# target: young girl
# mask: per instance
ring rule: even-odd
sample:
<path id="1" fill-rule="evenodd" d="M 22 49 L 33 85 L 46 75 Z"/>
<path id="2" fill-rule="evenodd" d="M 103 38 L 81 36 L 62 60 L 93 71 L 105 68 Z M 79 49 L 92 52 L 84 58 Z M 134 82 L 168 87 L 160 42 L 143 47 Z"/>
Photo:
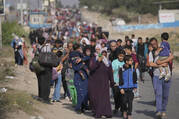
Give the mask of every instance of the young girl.
<path id="1" fill-rule="evenodd" d="M 131 114 L 132 116 L 132 107 L 134 96 L 133 90 L 135 92 L 136 92 L 137 86 L 137 75 L 135 69 L 132 65 L 133 63 L 132 56 L 130 55 L 126 55 L 124 59 L 125 64 L 124 64 L 123 68 L 120 68 L 119 72 L 120 82 L 119 80 L 119 85 L 120 91 L 122 95 L 122 101 L 123 115 L 124 119 L 132 119 Z"/>
<path id="2" fill-rule="evenodd" d="M 59 66 L 55 68 L 53 68 L 53 72 L 54 72 L 56 71 L 57 75 L 57 79 L 55 81 L 55 88 L 52 99 L 52 102 L 62 102 L 60 100 L 60 96 L 61 82 L 62 78 L 61 73 L 63 67 L 62 63 L 59 63 Z M 56 53 L 59 58 L 60 59 L 62 55 L 62 53 L 63 52 L 59 51 Z M 52 73 L 54 74 L 56 73 Z M 53 78 L 53 75 L 52 76 Z"/>
<path id="3" fill-rule="evenodd" d="M 123 67 L 124 63 L 124 59 L 125 53 L 123 50 L 117 52 L 118 59 L 114 60 L 112 63 L 113 74 L 115 85 L 112 90 L 113 90 L 113 92 L 115 107 L 114 114 L 118 112 L 118 110 L 121 106 L 121 96 L 119 88 L 119 79 L 120 81 L 119 76 L 119 69 Z M 122 113 L 122 109 L 121 107 L 121 111 Z"/>
<path id="4" fill-rule="evenodd" d="M 149 56 L 153 56 L 153 51 L 152 53 L 153 49 L 153 48 L 151 44 L 149 44 L 148 47 L 149 52 L 147 58 L 148 60 Z M 149 67 L 149 74 L 151 77 L 152 79 L 153 77 L 153 71 L 152 67 Z M 146 65 L 149 66 L 149 64 Z"/>

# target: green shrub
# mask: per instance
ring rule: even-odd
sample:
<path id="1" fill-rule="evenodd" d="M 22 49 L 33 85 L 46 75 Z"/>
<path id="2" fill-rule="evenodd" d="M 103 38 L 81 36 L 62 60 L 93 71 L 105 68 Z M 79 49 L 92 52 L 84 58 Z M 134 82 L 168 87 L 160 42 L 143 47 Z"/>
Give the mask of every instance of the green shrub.
<path id="1" fill-rule="evenodd" d="M 19 25 L 15 22 L 3 22 L 2 25 L 2 37 L 3 45 L 10 45 L 11 42 L 13 38 L 12 34 L 14 33 L 15 34 L 20 37 L 23 35 L 27 36 L 28 35 L 25 31 L 23 27 Z"/>

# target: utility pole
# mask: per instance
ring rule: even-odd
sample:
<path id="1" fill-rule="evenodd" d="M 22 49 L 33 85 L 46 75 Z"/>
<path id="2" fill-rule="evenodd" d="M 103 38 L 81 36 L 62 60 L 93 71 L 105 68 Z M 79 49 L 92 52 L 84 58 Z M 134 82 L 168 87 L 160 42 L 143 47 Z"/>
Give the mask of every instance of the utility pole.
<path id="1" fill-rule="evenodd" d="M 21 25 L 23 25 L 23 0 L 20 0 L 20 5 L 21 9 L 20 7 L 21 20 Z"/>
<path id="2" fill-rule="evenodd" d="M 2 49 L 2 19 L 0 14 L 0 49 Z"/>
<path id="3" fill-rule="evenodd" d="M 1 11 L 0 16 L 0 49 L 2 49 L 2 20 L 5 14 L 5 0 L 1 0 L 1 7 L 4 9 L 1 9 L 0 13 Z"/>

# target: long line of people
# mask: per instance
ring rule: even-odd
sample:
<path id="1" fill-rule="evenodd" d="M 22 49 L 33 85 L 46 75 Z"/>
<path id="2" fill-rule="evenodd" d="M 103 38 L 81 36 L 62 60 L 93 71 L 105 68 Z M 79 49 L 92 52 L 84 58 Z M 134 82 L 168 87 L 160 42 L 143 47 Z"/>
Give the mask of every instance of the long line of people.
<path id="1" fill-rule="evenodd" d="M 140 98 L 138 81 L 145 81 L 144 72 L 149 72 L 151 76 L 153 83 L 155 94 L 157 112 L 157 116 L 166 116 L 166 107 L 168 100 L 169 87 L 171 80 L 172 62 L 173 56 L 171 53 L 169 44 L 167 41 L 169 38 L 168 32 L 161 35 L 162 42 L 159 49 L 156 38 L 146 38 L 146 42 L 143 42 L 142 36 L 136 39 L 133 33 L 130 39 L 129 35 L 125 37 L 124 41 L 120 39 L 116 40 L 108 40 L 108 32 L 103 32 L 101 27 L 99 27 L 95 24 L 89 24 L 81 20 L 81 15 L 79 10 L 60 9 L 56 11 L 54 27 L 49 29 L 40 29 L 32 31 L 30 34 L 31 43 L 33 47 L 35 56 L 38 50 L 40 52 L 48 52 L 55 53 L 59 58 L 59 65 L 56 67 L 51 67 L 43 66 L 44 70 L 40 72 L 36 72 L 38 83 L 39 100 L 49 103 L 54 102 L 61 102 L 60 90 L 62 81 L 64 92 L 64 98 L 68 98 L 72 103 L 77 113 L 83 113 L 87 110 L 91 110 L 93 114 L 96 118 L 100 118 L 103 116 L 110 118 L 120 110 L 122 112 L 122 116 L 126 119 L 132 119 L 132 104 L 134 98 Z M 113 112 L 111 107 L 110 96 L 111 92 L 114 98 L 115 108 Z M 49 99 L 50 91 L 50 86 L 52 86 L 55 84 L 52 100 Z M 109 91 L 111 86 L 112 92 Z"/>

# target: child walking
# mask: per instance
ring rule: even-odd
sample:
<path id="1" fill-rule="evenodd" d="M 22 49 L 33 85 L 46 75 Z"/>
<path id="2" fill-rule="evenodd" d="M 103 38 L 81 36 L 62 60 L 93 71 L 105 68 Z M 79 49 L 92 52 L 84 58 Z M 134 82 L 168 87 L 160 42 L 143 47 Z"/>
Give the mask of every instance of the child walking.
<path id="1" fill-rule="evenodd" d="M 57 79 L 55 81 L 55 88 L 52 99 L 52 102 L 62 102 L 60 100 L 61 82 L 62 78 L 61 73 L 63 66 L 61 62 L 60 63 L 61 59 L 60 61 L 62 54 L 61 50 L 60 52 L 59 50 L 56 54 L 59 58 L 59 65 L 57 67 L 53 68 L 53 72 L 57 72 L 52 74 L 57 74 Z M 53 78 L 53 75 L 52 76 Z"/>
<path id="2" fill-rule="evenodd" d="M 115 115 L 118 111 L 120 107 L 121 108 L 121 112 L 123 112 L 121 106 L 121 96 L 119 86 L 119 79 L 120 81 L 119 76 L 119 69 L 123 67 L 124 63 L 124 59 L 125 53 L 123 50 L 121 50 L 117 52 L 118 59 L 114 60 L 112 63 L 113 74 L 115 85 L 112 90 L 113 90 L 113 94 L 115 106 L 115 110 L 113 112 Z"/>
<path id="3" fill-rule="evenodd" d="M 122 95 L 122 101 L 123 117 L 125 119 L 132 119 L 132 108 L 134 96 L 134 92 L 138 91 L 137 90 L 137 76 L 134 66 L 133 68 L 133 63 L 132 56 L 130 55 L 126 55 L 124 59 L 125 64 L 124 65 L 121 69 L 120 67 L 119 73 L 120 81 L 119 79 L 119 84 L 120 92 Z"/>

